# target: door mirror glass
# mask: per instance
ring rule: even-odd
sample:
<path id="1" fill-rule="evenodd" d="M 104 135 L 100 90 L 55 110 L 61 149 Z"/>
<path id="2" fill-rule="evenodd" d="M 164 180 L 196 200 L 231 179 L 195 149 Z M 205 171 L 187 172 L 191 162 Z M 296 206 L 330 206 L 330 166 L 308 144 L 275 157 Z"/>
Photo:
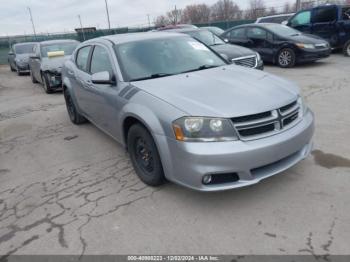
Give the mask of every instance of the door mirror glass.
<path id="1" fill-rule="evenodd" d="M 226 37 L 225 39 L 223 39 L 225 43 L 229 43 L 229 41 Z"/>
<path id="2" fill-rule="evenodd" d="M 34 60 L 38 60 L 41 58 L 35 54 L 34 54 L 29 57 Z"/>
<path id="3" fill-rule="evenodd" d="M 106 85 L 110 85 L 114 84 L 114 82 L 109 72 L 108 71 L 104 71 L 102 72 L 94 73 L 92 76 L 92 82 L 93 84 Z"/>
<path id="4" fill-rule="evenodd" d="M 15 55 L 13 51 L 9 51 L 8 55 L 11 55 L 9 56 Z"/>
<path id="5" fill-rule="evenodd" d="M 284 25 L 288 25 L 288 21 L 286 21 L 288 20 L 284 21 L 280 24 Z"/>

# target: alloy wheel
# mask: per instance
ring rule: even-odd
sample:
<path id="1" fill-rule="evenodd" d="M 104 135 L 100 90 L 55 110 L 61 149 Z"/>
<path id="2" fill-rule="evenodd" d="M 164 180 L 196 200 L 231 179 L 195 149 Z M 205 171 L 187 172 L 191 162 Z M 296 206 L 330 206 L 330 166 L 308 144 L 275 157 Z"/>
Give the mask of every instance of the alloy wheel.
<path id="1" fill-rule="evenodd" d="M 279 64 L 283 66 L 287 66 L 291 63 L 292 59 L 292 56 L 290 52 L 288 51 L 284 51 L 280 53 L 279 58 Z"/>

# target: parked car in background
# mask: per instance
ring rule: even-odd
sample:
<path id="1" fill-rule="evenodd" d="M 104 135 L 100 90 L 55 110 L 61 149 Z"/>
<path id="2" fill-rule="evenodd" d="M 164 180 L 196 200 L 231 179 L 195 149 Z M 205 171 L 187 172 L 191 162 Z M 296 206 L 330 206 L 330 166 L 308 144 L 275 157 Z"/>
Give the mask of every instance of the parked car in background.
<path id="1" fill-rule="evenodd" d="M 198 28 L 197 26 L 189 24 L 178 24 L 174 25 L 169 25 L 157 28 L 156 31 L 162 31 L 166 30 L 179 29 L 190 28 L 194 29 Z"/>
<path id="2" fill-rule="evenodd" d="M 342 48 L 345 55 L 350 56 L 350 6 L 332 5 L 326 5 L 300 11 L 296 14 L 289 20 L 287 25 L 305 33 L 319 36 L 327 40 L 331 45 L 334 49 Z"/>
<path id="3" fill-rule="evenodd" d="M 200 29 L 205 29 L 220 37 L 224 32 L 224 30 L 218 27 L 212 26 L 208 26 L 206 27 L 200 27 Z"/>
<path id="4" fill-rule="evenodd" d="M 230 43 L 247 47 L 257 51 L 261 56 L 264 62 L 270 62 L 278 65 L 284 68 L 293 67 L 296 63 L 312 62 L 330 56 L 331 50 L 329 43 L 318 36 L 308 35 L 302 33 L 285 25 L 275 24 L 265 24 L 251 24 L 235 27 L 225 32 L 222 37 L 227 38 Z"/>
<path id="5" fill-rule="evenodd" d="M 74 40 L 52 40 L 38 43 L 34 46 L 33 51 L 33 55 L 30 57 L 29 64 L 31 78 L 33 83 L 39 83 L 43 84 L 44 89 L 46 93 L 51 93 L 54 91 L 61 89 L 62 85 L 61 78 L 61 70 L 65 60 L 68 59 L 75 49 L 79 42 Z"/>
<path id="6" fill-rule="evenodd" d="M 283 14 L 267 16 L 258 18 L 255 23 L 274 23 L 278 24 L 287 23 L 288 21 L 295 13 L 291 13 L 287 14 Z"/>
<path id="7" fill-rule="evenodd" d="M 9 53 L 8 54 L 8 62 L 10 66 L 11 71 L 15 71 L 20 75 L 23 73 L 29 73 L 29 58 L 33 51 L 33 46 L 34 48 L 35 43 L 31 42 L 25 42 L 27 43 L 22 43 L 14 44 L 11 48 Z"/>
<path id="8" fill-rule="evenodd" d="M 229 61 L 229 63 L 233 63 L 237 65 L 258 69 L 263 70 L 264 68 L 264 64 L 260 56 L 257 52 L 247 48 L 235 45 L 228 44 L 219 37 L 213 33 L 205 29 L 178 29 L 176 30 L 171 30 L 174 32 L 183 33 L 189 35 L 194 38 L 198 40 L 211 48 L 225 59 Z"/>
<path id="9" fill-rule="evenodd" d="M 69 116 L 73 123 L 79 124 L 88 119 L 102 130 L 126 147 L 137 175 L 147 185 L 159 187 L 166 179 L 187 187 L 202 191 L 214 191 L 231 189 L 255 184 L 264 179 L 277 174 L 293 166 L 308 156 L 312 147 L 312 138 L 314 130 L 314 117 L 301 98 L 298 87 L 292 83 L 264 72 L 227 64 L 222 58 L 203 44 L 185 34 L 157 32 L 113 35 L 90 40 L 79 45 L 70 60 L 66 61 L 63 70 L 63 90 Z"/>

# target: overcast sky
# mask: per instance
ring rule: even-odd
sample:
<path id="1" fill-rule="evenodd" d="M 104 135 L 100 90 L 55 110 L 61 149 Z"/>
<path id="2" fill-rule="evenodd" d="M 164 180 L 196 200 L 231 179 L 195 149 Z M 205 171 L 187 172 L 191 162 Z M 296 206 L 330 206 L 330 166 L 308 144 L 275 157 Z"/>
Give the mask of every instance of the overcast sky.
<path id="1" fill-rule="evenodd" d="M 27 8 L 29 5 L 32 11 L 34 22 L 36 27 L 37 33 L 46 32 L 58 32 L 71 31 L 75 28 L 79 27 L 78 15 L 81 15 L 83 27 L 94 26 L 98 28 L 107 28 L 107 23 L 104 0 L 0 0 L 0 36 L 23 34 L 32 34 L 32 29 Z M 200 3 L 204 3 L 211 5 L 218 0 L 108 0 L 110 11 L 111 27 L 128 26 L 137 26 L 147 24 L 147 13 L 151 18 L 151 22 L 156 17 L 177 6 L 177 8 L 182 8 L 189 4 Z M 287 1 L 293 0 L 264 0 L 269 7 L 270 5 L 280 6 Z M 235 0 L 243 9 L 247 8 L 248 0 Z"/>

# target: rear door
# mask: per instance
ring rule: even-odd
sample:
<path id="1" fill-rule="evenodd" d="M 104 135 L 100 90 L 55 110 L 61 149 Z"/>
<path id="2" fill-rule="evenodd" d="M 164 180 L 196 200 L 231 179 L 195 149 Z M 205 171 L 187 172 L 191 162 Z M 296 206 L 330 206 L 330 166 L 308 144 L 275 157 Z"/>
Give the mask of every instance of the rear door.
<path id="1" fill-rule="evenodd" d="M 242 28 L 233 29 L 230 31 L 226 32 L 223 36 L 224 39 L 227 39 L 228 42 L 232 44 L 243 46 L 245 46 L 249 45 L 249 42 L 246 36 L 246 28 L 242 27 Z"/>
<path id="2" fill-rule="evenodd" d="M 336 6 L 320 6 L 322 7 L 315 8 L 313 14 L 312 22 L 313 26 L 312 29 L 312 33 L 321 37 L 329 41 L 332 46 L 337 46 L 339 41 L 339 34 L 337 25 L 338 17 L 338 7 Z"/>
<path id="3" fill-rule="evenodd" d="M 312 15 L 312 11 L 310 10 L 306 10 L 298 13 L 293 17 L 289 20 L 288 25 L 289 26 L 294 28 L 302 32 L 307 33 L 312 33 L 312 25 L 311 21 Z"/>
<path id="4" fill-rule="evenodd" d="M 250 44 L 246 46 L 254 50 L 259 53 L 264 61 L 272 61 L 273 59 L 274 45 L 274 39 L 273 34 L 262 28 L 258 27 L 249 27 L 246 34 Z"/>
<path id="5" fill-rule="evenodd" d="M 75 72 L 67 72 L 74 75 L 74 87 L 73 91 L 75 96 L 77 99 L 78 107 L 88 118 L 92 118 L 89 113 L 90 101 L 89 90 L 91 78 L 89 64 L 89 60 L 91 56 L 92 49 L 91 45 L 81 47 L 76 53 L 75 60 Z"/>

